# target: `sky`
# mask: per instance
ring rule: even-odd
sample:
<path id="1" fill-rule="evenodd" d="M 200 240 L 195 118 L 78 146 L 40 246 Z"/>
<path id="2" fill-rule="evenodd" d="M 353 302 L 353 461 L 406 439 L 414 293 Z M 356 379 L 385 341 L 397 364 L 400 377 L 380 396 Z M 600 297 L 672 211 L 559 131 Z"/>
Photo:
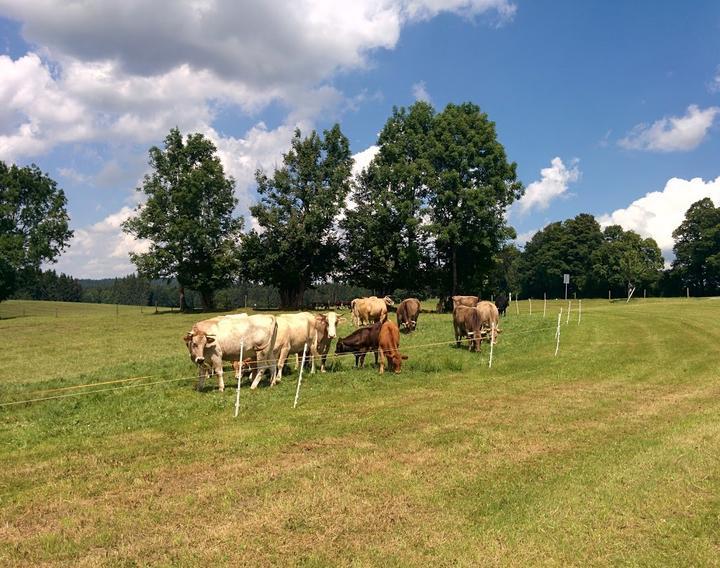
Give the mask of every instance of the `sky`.
<path id="1" fill-rule="evenodd" d="M 185 133 L 200 132 L 214 140 L 227 173 L 235 178 L 239 212 L 252 227 L 248 207 L 256 200 L 254 173 L 258 168 L 271 172 L 288 149 L 295 127 L 306 133 L 340 123 L 360 169 L 373 157 L 377 136 L 394 108 L 425 99 L 439 111 L 449 103 L 474 102 L 496 123 L 497 134 L 527 191 L 509 210 L 508 221 L 517 231 L 520 246 L 546 224 L 588 212 L 605 225 L 616 223 L 656 240 L 668 262 L 672 259 L 672 233 L 693 201 L 709 196 L 720 206 L 720 3 L 711 0 L 694 2 L 537 0 L 251 0 L 125 1 L 0 0 L 0 160 L 21 165 L 35 163 L 65 190 L 74 238 L 53 268 L 80 278 L 114 277 L 135 272 L 127 254 L 148 246 L 123 234 L 119 226 L 143 199 L 137 189 L 148 170 L 148 148 L 160 145 L 173 126 Z"/>

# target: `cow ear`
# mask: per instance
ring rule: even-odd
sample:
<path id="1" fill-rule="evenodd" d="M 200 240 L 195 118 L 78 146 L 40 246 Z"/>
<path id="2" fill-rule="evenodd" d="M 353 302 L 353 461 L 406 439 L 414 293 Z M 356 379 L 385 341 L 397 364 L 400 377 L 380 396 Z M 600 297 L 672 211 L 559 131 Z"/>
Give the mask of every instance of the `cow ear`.
<path id="1" fill-rule="evenodd" d="M 216 340 L 216 337 L 211 335 L 206 335 L 206 346 L 210 346 L 214 344 Z"/>
<path id="2" fill-rule="evenodd" d="M 193 335 L 192 332 L 188 332 L 183 338 L 183 339 L 185 343 L 189 343 L 192 339 Z"/>

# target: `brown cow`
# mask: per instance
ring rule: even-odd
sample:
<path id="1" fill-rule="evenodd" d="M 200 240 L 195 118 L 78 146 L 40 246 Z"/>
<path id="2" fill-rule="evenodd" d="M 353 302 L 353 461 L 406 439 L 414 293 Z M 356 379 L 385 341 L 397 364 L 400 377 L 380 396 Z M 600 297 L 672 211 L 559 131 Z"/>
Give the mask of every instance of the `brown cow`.
<path id="1" fill-rule="evenodd" d="M 452 297 L 453 305 L 453 309 L 459 306 L 475 307 L 479 301 L 479 296 L 469 296 L 457 295 Z"/>
<path id="2" fill-rule="evenodd" d="M 356 330 L 348 336 L 344 338 L 339 338 L 336 345 L 336 354 L 351 353 L 355 355 L 355 367 L 363 368 L 366 353 L 370 351 L 375 352 L 375 362 L 378 363 L 378 351 L 379 335 L 383 322 L 378 322 L 371 326 L 367 327 L 362 327 Z"/>
<path id="3" fill-rule="evenodd" d="M 402 359 L 407 359 L 407 356 L 400 354 L 398 350 L 399 344 L 399 330 L 396 324 L 389 320 L 383 323 L 379 335 L 378 340 L 380 359 L 380 374 L 384 373 L 385 357 L 387 357 L 389 367 L 396 373 L 401 373 Z"/>
<path id="4" fill-rule="evenodd" d="M 398 307 L 396 312 L 398 326 L 401 330 L 409 333 L 415 330 L 421 307 L 420 301 L 415 298 L 409 298 L 402 301 Z"/>
<path id="5" fill-rule="evenodd" d="M 455 335 L 455 340 L 458 347 L 461 345 L 461 339 L 465 337 L 469 337 L 469 350 L 479 350 L 482 327 L 480 321 L 480 314 L 476 308 L 459 305 L 453 311 L 453 324 Z"/>

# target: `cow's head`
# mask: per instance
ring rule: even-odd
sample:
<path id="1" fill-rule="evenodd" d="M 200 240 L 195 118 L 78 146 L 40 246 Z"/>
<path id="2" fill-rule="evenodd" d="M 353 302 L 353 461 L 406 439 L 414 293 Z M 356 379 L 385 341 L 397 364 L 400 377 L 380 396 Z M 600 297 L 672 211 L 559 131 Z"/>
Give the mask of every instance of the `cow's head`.
<path id="1" fill-rule="evenodd" d="M 206 356 L 206 349 L 214 347 L 216 339 L 215 336 L 208 335 L 203 332 L 191 330 L 183 337 L 189 352 L 191 360 L 194 363 L 200 365 L 204 364 Z"/>
<path id="2" fill-rule="evenodd" d="M 344 317 L 339 316 L 334 312 L 329 312 L 323 315 L 327 323 L 327 335 L 329 339 L 334 339 L 337 335 L 336 327 L 337 325 L 346 321 Z"/>
<path id="3" fill-rule="evenodd" d="M 390 306 L 394 305 L 394 301 L 389 296 L 385 296 L 383 299 L 385 303 L 389 306 Z"/>

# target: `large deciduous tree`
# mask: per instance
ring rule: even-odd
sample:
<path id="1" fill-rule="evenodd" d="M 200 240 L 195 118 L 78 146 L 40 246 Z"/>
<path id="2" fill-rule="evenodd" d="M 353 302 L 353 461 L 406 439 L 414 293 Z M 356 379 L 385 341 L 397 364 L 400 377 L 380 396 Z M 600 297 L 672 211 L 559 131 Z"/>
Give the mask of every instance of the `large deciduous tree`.
<path id="1" fill-rule="evenodd" d="M 592 254 L 593 274 L 598 286 L 612 290 L 621 290 L 629 294 L 633 288 L 646 288 L 658 282 L 663 265 L 663 261 L 660 249 L 652 237 L 644 239 L 632 230 L 624 231 L 619 225 L 612 225 L 605 228 L 603 232 L 603 242 Z"/>
<path id="2" fill-rule="evenodd" d="M 427 177 L 430 167 L 426 155 L 427 141 L 433 122 L 434 111 L 430 105 L 419 101 L 409 108 L 394 108 L 378 139 L 378 152 L 366 170 L 359 175 L 352 196 L 352 204 L 341 224 L 344 233 L 343 250 L 347 266 L 347 279 L 355 284 L 368 288 L 381 295 L 391 293 L 396 289 L 419 291 L 423 286 L 424 270 L 428 255 L 428 237 L 422 218 L 427 190 Z"/>
<path id="3" fill-rule="evenodd" d="M 446 276 L 444 284 L 454 294 L 460 291 L 468 292 L 481 289 L 493 264 L 493 257 L 507 240 L 515 236 L 514 230 L 506 225 L 505 212 L 512 202 L 522 196 L 524 189 L 516 174 L 516 164 L 508 161 L 504 148 L 497 138 L 494 122 L 473 103 L 465 103 L 460 105 L 449 104 L 443 111 L 435 116 L 428 141 L 427 156 L 431 169 L 427 179 L 430 226 L 442 272 Z"/>
<path id="4" fill-rule="evenodd" d="M 697 295 L 715 294 L 720 292 L 720 207 L 716 208 L 710 198 L 705 198 L 692 204 L 688 210 L 682 223 L 673 233 L 675 241 L 674 251 L 676 258 L 673 264 L 673 270 L 679 274 L 684 285 L 692 288 Z"/>
<path id="5" fill-rule="evenodd" d="M 36 165 L 21 167 L 14 165 L 9 166 L 0 161 L 0 301 L 4 300 L 14 292 L 19 281 L 20 272 L 37 270 L 43 262 L 54 262 L 57 257 L 65 248 L 74 233 L 68 228 L 69 218 L 66 209 L 67 201 L 64 193 L 50 177 L 42 173 Z"/>
<path id="6" fill-rule="evenodd" d="M 597 286 L 593 276 L 593 266 L 591 255 L 603 242 L 603 236 L 599 224 L 592 215 L 583 213 L 565 221 L 552 223 L 536 233 L 526 245 L 521 257 L 518 268 L 522 291 L 525 296 L 541 297 L 546 293 L 552 296 L 560 296 L 564 294 L 563 274 L 570 274 L 570 289 L 579 295 L 587 297 L 597 292 Z"/>
<path id="7" fill-rule="evenodd" d="M 152 147 L 149 152 L 152 173 L 145 176 L 140 192 L 144 193 L 146 201 L 137 207 L 137 215 L 123 222 L 123 228 L 127 233 L 150 242 L 149 251 L 130 255 L 140 275 L 150 278 L 178 279 L 181 309 L 186 309 L 185 288 L 195 289 L 200 293 L 205 310 L 212 307 L 214 291 L 230 282 L 238 269 L 237 249 L 242 228 L 242 218 L 233 215 L 237 201 L 234 195 L 234 179 L 226 176 L 213 143 L 201 134 L 189 134 L 185 141 L 176 127 L 165 137 L 164 148 Z"/>
<path id="8" fill-rule="evenodd" d="M 283 165 L 270 176 L 261 171 L 256 173 L 260 202 L 250 208 L 260 230 L 253 230 L 243 238 L 243 270 L 249 279 L 278 287 L 282 308 L 296 308 L 301 306 L 305 289 L 325 279 L 340 267 L 340 244 L 336 219 L 343 208 L 349 191 L 352 160 L 348 141 L 337 124 L 324 132 L 322 137 L 314 131 L 306 138 L 302 137 L 300 130 L 296 130 L 289 150 L 283 157 Z"/>

